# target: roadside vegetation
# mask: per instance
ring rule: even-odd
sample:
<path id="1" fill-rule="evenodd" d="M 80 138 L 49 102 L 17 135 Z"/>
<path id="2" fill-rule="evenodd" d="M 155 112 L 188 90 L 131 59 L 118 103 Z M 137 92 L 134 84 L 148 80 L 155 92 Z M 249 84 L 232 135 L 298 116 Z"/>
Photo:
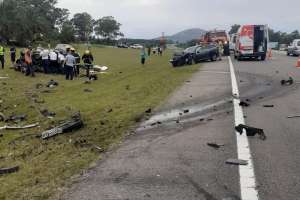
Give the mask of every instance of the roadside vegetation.
<path id="1" fill-rule="evenodd" d="M 47 199 L 67 185 L 71 177 L 82 172 L 101 157 L 101 152 L 105 151 L 114 144 L 120 143 L 128 131 L 145 116 L 145 111 L 150 108 L 155 108 L 177 87 L 197 70 L 198 66 L 192 66 L 173 69 L 168 62 L 172 52 L 168 51 L 161 57 L 155 55 L 150 57 L 144 67 L 140 64 L 139 51 L 128 49 L 105 48 L 93 47 L 92 51 L 96 59 L 95 63 L 109 67 L 108 73 L 99 75 L 99 80 L 94 81 L 90 84 L 85 84 L 85 78 L 80 78 L 73 81 L 66 81 L 62 75 L 53 75 L 37 74 L 36 78 L 26 77 L 22 74 L 9 68 L 7 61 L 5 70 L 0 70 L 0 77 L 8 76 L 8 79 L 0 79 L 0 112 L 7 116 L 14 114 L 26 114 L 28 119 L 16 125 L 24 125 L 39 122 L 41 127 L 17 131 L 0 131 L 0 167 L 20 166 L 18 173 L 0 176 L 0 199 Z M 63 134 L 45 141 L 38 137 L 40 133 L 56 125 L 61 121 L 67 119 L 74 113 L 80 111 L 85 125 L 84 129 L 68 134 Z M 57 114 L 52 120 L 40 114 L 40 109 L 46 109 Z M 52 79 L 59 82 L 59 86 L 49 89 L 44 86 Z M 83 52 L 83 47 L 77 46 L 79 52 Z M 0 127 L 7 123 L 0 122 Z M 88 88 L 91 92 L 83 92 Z M 36 86 L 41 83 L 43 87 Z M 44 93 L 46 89 L 49 93 Z"/>

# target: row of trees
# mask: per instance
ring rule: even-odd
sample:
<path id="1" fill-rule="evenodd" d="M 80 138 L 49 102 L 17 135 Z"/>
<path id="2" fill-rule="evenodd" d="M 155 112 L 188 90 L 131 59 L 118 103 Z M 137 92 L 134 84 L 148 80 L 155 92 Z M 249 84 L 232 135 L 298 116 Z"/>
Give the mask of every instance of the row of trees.
<path id="1" fill-rule="evenodd" d="M 47 42 L 52 41 L 60 41 L 66 43 L 77 41 L 86 41 L 92 38 L 98 38 L 100 37 L 106 40 L 111 40 L 123 35 L 120 31 L 121 24 L 118 22 L 111 16 L 104 17 L 97 20 L 93 19 L 91 15 L 87 13 L 76 13 L 70 20 L 70 12 L 66 9 L 56 7 L 57 0 L 0 0 L 0 40 L 7 42 L 13 41 L 20 45 L 25 45 L 37 41 L 43 41 Z"/>
<path id="2" fill-rule="evenodd" d="M 300 38 L 300 34 L 298 30 L 292 31 L 294 32 L 289 33 L 278 31 L 272 30 L 274 29 L 269 29 L 269 37 L 271 42 L 279 42 L 279 44 L 290 44 L 294 39 L 298 39 Z M 231 26 L 231 31 L 230 29 L 229 34 L 233 34 L 237 32 L 240 27 L 240 25 L 236 24 Z"/>

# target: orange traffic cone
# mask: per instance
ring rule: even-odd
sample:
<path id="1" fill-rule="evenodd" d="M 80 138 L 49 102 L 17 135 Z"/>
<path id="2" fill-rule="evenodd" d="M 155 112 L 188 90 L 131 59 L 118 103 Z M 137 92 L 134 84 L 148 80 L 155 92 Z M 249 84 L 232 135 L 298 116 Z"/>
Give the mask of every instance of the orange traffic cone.
<path id="1" fill-rule="evenodd" d="M 300 68 L 300 58 L 299 56 L 296 67 L 299 68 Z"/>

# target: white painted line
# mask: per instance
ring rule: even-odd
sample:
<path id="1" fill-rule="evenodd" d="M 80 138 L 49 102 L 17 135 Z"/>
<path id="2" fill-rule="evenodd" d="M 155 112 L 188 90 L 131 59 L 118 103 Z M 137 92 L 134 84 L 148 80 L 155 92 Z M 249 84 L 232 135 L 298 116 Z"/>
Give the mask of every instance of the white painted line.
<path id="1" fill-rule="evenodd" d="M 248 139 L 246 135 L 245 130 L 241 136 L 238 132 L 236 132 L 237 142 L 238 159 L 239 159 L 248 161 L 248 165 L 244 166 L 239 166 L 240 184 L 241 200 L 259 200 L 259 197 L 256 185 L 255 173 L 254 172 L 252 157 Z M 232 94 L 236 97 L 233 101 L 234 106 L 234 110 L 235 126 L 237 126 L 241 124 L 245 124 L 244 116 L 242 107 L 239 105 L 241 101 L 240 102 L 239 91 L 237 81 L 233 64 L 230 56 L 228 57 L 229 61 L 230 68 L 232 87 Z"/>

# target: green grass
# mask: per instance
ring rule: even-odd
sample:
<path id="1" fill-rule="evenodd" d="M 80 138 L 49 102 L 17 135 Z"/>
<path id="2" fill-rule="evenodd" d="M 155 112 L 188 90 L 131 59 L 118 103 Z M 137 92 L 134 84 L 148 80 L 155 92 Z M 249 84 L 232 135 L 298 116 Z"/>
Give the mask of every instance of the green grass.
<path id="1" fill-rule="evenodd" d="M 0 137 L 0 167 L 6 167 L 20 165 L 20 171 L 14 174 L 0 176 L 0 199 L 48 199 L 54 192 L 58 192 L 60 188 L 65 187 L 73 175 L 79 174 L 102 156 L 97 152 L 93 151 L 89 145 L 74 145 L 79 141 L 85 141 L 85 144 L 94 144 L 106 150 L 113 144 L 119 143 L 123 139 L 125 134 L 145 112 L 149 107 L 154 108 L 160 104 L 170 93 L 197 70 L 198 66 L 191 66 L 173 69 L 168 62 L 171 56 L 171 52 L 167 52 L 163 57 L 151 56 L 144 67 L 140 65 L 139 51 L 127 49 L 103 48 L 93 47 L 92 51 L 96 59 L 97 64 L 109 66 L 109 73 L 101 75 L 99 80 L 89 85 L 84 84 L 84 78 L 68 81 L 61 76 L 38 74 L 36 78 L 26 77 L 20 73 L 10 69 L 7 61 L 5 70 L 0 70 L 0 76 L 8 75 L 10 79 L 0 80 L 0 97 L 3 101 L 0 107 L 0 111 L 6 115 L 27 113 L 28 120 L 20 124 L 40 123 L 41 127 L 19 131 L 2 131 L 3 137 Z M 45 142 L 31 134 L 38 134 L 62 120 L 67 119 L 75 111 L 80 111 L 86 127 L 74 133 L 60 135 Z M 39 89 L 35 87 L 37 83 L 45 84 L 51 79 L 57 80 L 60 85 L 49 94 L 41 93 L 45 88 Z M 57 116 L 52 120 L 42 116 L 38 111 L 44 107 L 51 111 L 56 112 Z M 35 104 L 32 97 L 44 100 L 45 104 Z M 83 92 L 87 88 L 94 92 L 88 93 Z M 110 113 L 106 112 L 110 109 L 114 110 Z M 79 47 L 81 53 L 85 50 Z M 5 124 L 1 121 L 0 126 Z"/>

